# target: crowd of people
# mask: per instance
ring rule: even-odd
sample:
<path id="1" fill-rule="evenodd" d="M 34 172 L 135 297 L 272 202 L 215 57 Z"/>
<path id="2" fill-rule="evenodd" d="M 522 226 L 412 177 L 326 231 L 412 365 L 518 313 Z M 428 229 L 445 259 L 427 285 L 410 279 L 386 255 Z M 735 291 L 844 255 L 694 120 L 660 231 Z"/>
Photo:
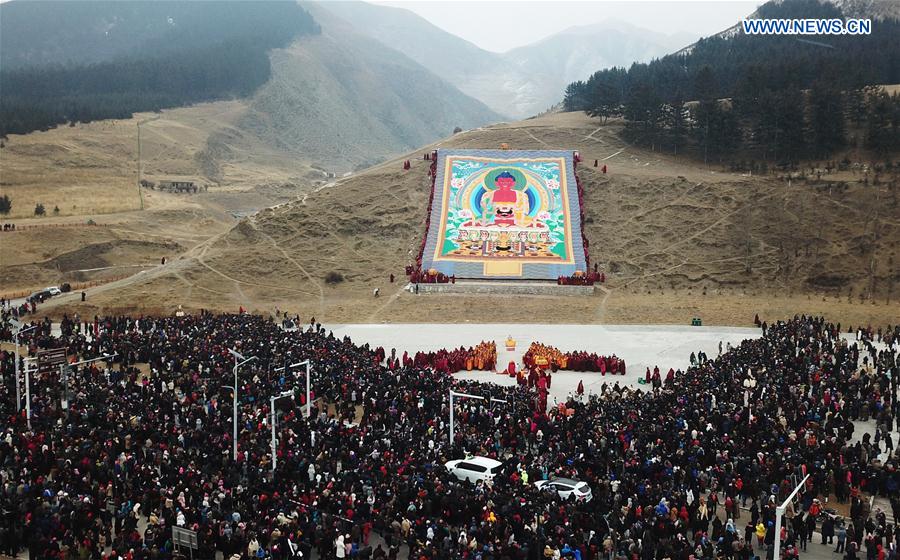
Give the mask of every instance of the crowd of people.
<path id="1" fill-rule="evenodd" d="M 604 376 L 608 373 L 612 375 L 626 375 L 626 369 L 625 360 L 614 355 L 604 356 L 584 351 L 577 351 L 563 352 L 555 347 L 537 342 L 532 342 L 522 358 L 527 369 L 538 368 L 548 368 L 553 371 L 564 370 L 590 372 L 597 372 Z"/>
<path id="2" fill-rule="evenodd" d="M 23 318 L 29 315 L 36 313 L 40 302 L 37 298 L 29 297 L 22 300 L 19 304 L 14 304 L 11 299 L 0 298 L 0 309 L 2 313 L 16 319 Z"/>
<path id="3" fill-rule="evenodd" d="M 1 352 L 3 432 L 0 436 L 0 552 L 14 554 L 26 546 L 32 558 L 172 558 L 172 526 L 196 530 L 199 546 L 194 557 L 289 558 L 317 550 L 322 558 L 409 558 L 524 559 L 743 559 L 771 554 L 775 537 L 783 541 L 786 558 L 805 546 L 813 529 L 835 534 L 848 559 L 895 559 L 899 533 L 884 513 L 869 509 L 869 495 L 889 497 L 895 520 L 900 514 L 897 462 L 890 436 L 897 426 L 897 345 L 848 342 L 824 319 L 805 317 L 770 324 L 763 337 L 746 341 L 711 360 L 702 355 L 672 383 L 653 388 L 603 384 L 599 393 L 544 410 L 527 384 L 508 387 L 457 380 L 429 362 L 337 338 L 316 323 L 290 332 L 262 316 L 205 314 L 174 317 L 65 318 L 56 337 L 47 321 L 22 336 L 30 350 L 65 346 L 73 359 L 111 358 L 71 367 L 67 409 L 59 406 L 63 384 L 54 371 L 32 378 L 31 427 L 14 405 L 13 356 Z M 504 466 L 492 482 L 473 485 L 454 479 L 442 465 L 470 453 L 499 459 Z M 575 478 L 590 485 L 594 499 L 586 504 L 538 489 L 532 482 L 554 476 Z M 454 438 L 449 441 L 449 389 L 506 400 L 501 406 L 470 399 L 457 400 Z M 810 475 L 789 511 L 782 535 L 774 534 L 775 509 L 806 473 Z M 272 468 L 270 397 L 292 390 L 295 397 L 277 400 L 277 469 Z M 830 496 L 850 504 L 845 524 L 834 522 L 818 500 Z M 306 416 L 304 367 L 289 367 L 309 359 L 315 403 Z M 877 423 L 875 437 L 854 438 L 854 422 L 867 416 Z M 233 438 L 232 384 L 237 386 L 237 442 Z M 238 368 L 229 348 L 253 360 Z"/>

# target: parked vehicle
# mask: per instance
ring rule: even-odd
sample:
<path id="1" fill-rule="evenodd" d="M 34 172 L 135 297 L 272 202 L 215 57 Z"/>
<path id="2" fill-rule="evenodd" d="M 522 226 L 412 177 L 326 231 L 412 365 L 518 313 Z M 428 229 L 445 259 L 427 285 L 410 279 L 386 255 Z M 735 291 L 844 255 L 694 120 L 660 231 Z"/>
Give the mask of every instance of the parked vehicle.
<path id="1" fill-rule="evenodd" d="M 592 498 L 592 491 L 589 484 L 572 479 L 564 478 L 557 478 L 550 480 L 540 480 L 535 482 L 535 486 L 542 490 L 553 491 L 557 492 L 562 499 L 568 499 L 573 495 L 577 501 L 589 502 Z"/>
<path id="2" fill-rule="evenodd" d="M 52 297 L 52 295 L 50 291 L 46 289 L 41 290 L 34 292 L 26 299 L 40 303 Z"/>
<path id="3" fill-rule="evenodd" d="M 481 481 L 490 481 L 500 472 L 502 465 L 500 461 L 480 456 L 474 456 L 465 459 L 448 461 L 445 465 L 449 472 L 462 481 L 468 481 L 474 483 Z"/>

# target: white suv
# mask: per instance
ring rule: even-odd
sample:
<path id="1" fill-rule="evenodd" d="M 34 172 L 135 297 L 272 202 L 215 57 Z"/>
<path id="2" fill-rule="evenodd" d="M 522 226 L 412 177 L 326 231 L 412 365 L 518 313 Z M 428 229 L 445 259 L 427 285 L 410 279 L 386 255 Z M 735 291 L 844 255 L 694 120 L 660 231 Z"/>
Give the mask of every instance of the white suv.
<path id="1" fill-rule="evenodd" d="M 578 501 L 590 502 L 592 498 L 592 490 L 588 484 L 568 478 L 558 478 L 550 480 L 540 480 L 535 482 L 535 486 L 542 490 L 553 491 L 557 492 L 560 497 L 565 500 L 572 496 Z"/>
<path id="2" fill-rule="evenodd" d="M 490 481 L 499 473 L 502 463 L 496 460 L 479 456 L 474 456 L 466 459 L 448 461 L 445 466 L 450 474 L 454 475 L 457 479 L 474 483 L 478 481 Z"/>

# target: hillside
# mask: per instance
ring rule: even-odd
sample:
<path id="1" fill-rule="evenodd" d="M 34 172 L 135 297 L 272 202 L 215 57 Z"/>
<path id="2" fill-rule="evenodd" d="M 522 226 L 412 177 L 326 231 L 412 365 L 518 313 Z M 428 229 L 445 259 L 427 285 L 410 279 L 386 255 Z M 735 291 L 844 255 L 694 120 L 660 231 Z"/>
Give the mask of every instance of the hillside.
<path id="1" fill-rule="evenodd" d="M 808 160 L 825 161 L 832 167 L 860 158 L 859 149 L 875 154 L 870 158 L 886 164 L 900 148 L 900 97 L 874 86 L 900 84 L 900 48 L 896 39 L 900 34 L 900 19 L 875 20 L 870 34 L 824 35 L 813 41 L 788 35 L 745 35 L 741 29 L 700 40 L 688 48 L 645 64 L 596 71 L 588 80 L 570 83 L 563 104 L 567 110 L 583 110 L 592 115 L 622 117 L 627 121 L 626 136 L 633 143 L 674 154 L 690 154 L 699 161 L 730 165 L 734 169 L 762 172 L 773 165 L 782 168 Z M 836 5 L 818 0 L 795 0 L 762 4 L 753 16 L 760 19 L 822 18 L 830 21 L 844 17 Z"/>
<path id="2" fill-rule="evenodd" d="M 11 135 L 0 150 L 2 161 L 0 192 L 12 200 L 11 214 L 3 216 L 3 223 L 15 223 L 19 229 L 0 238 L 0 293 L 8 294 L 66 282 L 84 282 L 125 275 L 158 263 L 163 256 L 170 258 L 235 224 L 234 215 L 245 215 L 263 207 L 296 198 L 307 188 L 326 181 L 325 173 L 276 150 L 234 125 L 247 108 L 245 103 L 231 100 L 163 111 L 158 114 L 138 114 L 132 119 L 102 121 L 22 135 Z M 177 194 L 148 189 L 138 190 L 137 129 L 141 128 L 142 178 L 156 183 L 175 179 L 195 182 L 209 190 L 198 194 Z M 46 209 L 46 217 L 34 217 L 34 208 L 40 202 Z M 85 227 L 89 220 L 98 226 Z"/>
<path id="3" fill-rule="evenodd" d="M 886 20 L 900 20 L 900 3 L 890 0 L 824 0 L 825 3 L 829 4 L 838 10 L 847 18 L 870 18 L 878 22 Z M 713 37 L 722 38 L 728 38 L 742 32 L 742 24 L 738 22 L 728 28 L 718 33 Z M 676 56 L 689 54 L 698 43 L 692 43 L 675 52 Z M 760 11 L 756 10 L 747 15 L 747 19 L 757 19 L 761 17 Z M 777 6 L 783 3 L 787 0 L 772 0 L 766 3 Z"/>
<path id="4" fill-rule="evenodd" d="M 0 82 L 4 87 L 0 103 L 0 136 L 28 133 L 70 123 L 129 118 L 133 113 L 185 106 L 200 102 L 248 97 L 272 76 L 268 51 L 290 44 L 296 37 L 319 33 L 318 24 L 298 4 L 268 0 L 259 1 L 158 3 L 142 0 L 127 3 L 53 2 L 11 2 L 0 5 L 0 34 L 5 38 L 0 56 Z"/>
<path id="5" fill-rule="evenodd" d="M 360 32 L 368 35 L 424 65 L 468 95 L 480 100 L 497 112 L 513 118 L 526 118 L 541 112 L 561 101 L 567 82 L 586 78 L 599 68 L 610 66 L 629 66 L 636 61 L 648 61 L 681 47 L 689 41 L 683 33 L 669 36 L 644 30 L 619 21 L 608 21 L 598 24 L 572 28 L 531 44 L 500 54 L 487 51 L 441 29 L 408 10 L 353 1 L 319 3 L 319 7 L 343 18 Z"/>
<path id="6" fill-rule="evenodd" d="M 2 4 L 2 71 L 3 95 L 0 99 L 0 136 L 46 130 L 71 123 L 129 119 L 132 114 L 223 100 L 238 100 L 247 107 L 227 132 L 210 131 L 204 176 L 221 183 L 221 167 L 247 157 L 240 137 L 253 136 L 252 144 L 296 159 L 301 166 L 309 164 L 340 172 L 354 171 L 451 133 L 456 127 L 471 128 L 502 120 L 500 115 L 463 93 L 419 63 L 365 35 L 330 12 L 310 4 L 316 18 L 296 3 L 274 1 L 148 2 L 31 2 L 16 0 Z"/>
<path id="7" fill-rule="evenodd" d="M 897 188 L 862 184 L 850 172 L 810 182 L 712 172 L 690 163 L 627 146 L 619 137 L 622 121 L 591 119 L 579 113 L 565 113 L 465 132 L 443 140 L 437 145 L 459 147 L 492 147 L 504 142 L 521 149 L 554 148 L 579 150 L 587 163 L 578 170 L 585 185 L 586 233 L 591 242 L 591 258 L 607 271 L 610 281 L 592 298 L 490 297 L 468 296 L 415 296 L 400 290 L 402 283 L 388 284 L 389 273 L 401 277 L 409 252 L 421 239 L 428 192 L 427 164 L 420 158 L 424 149 L 321 188 L 300 200 L 258 213 L 183 255 L 181 259 L 137 277 L 92 290 L 85 311 L 142 310 L 169 312 L 176 307 L 234 310 L 241 306 L 262 311 L 284 309 L 330 323 L 435 320 L 486 322 L 522 321 L 539 317 L 548 322 L 683 323 L 698 315 L 708 324 L 747 324 L 755 313 L 777 316 L 824 312 L 845 322 L 893 321 L 900 313 L 895 284 L 900 277 L 895 247 L 900 246 Z M 610 166 L 606 176 L 590 164 L 596 158 Z M 404 173 L 399 163 L 408 156 L 414 167 Z M 344 279 L 332 285 L 324 280 L 332 272 Z M 383 297 L 371 298 L 374 287 L 381 287 Z M 858 306 L 861 293 L 875 296 Z"/>
<path id="8" fill-rule="evenodd" d="M 289 47 L 272 52 L 273 77 L 251 100 L 250 109 L 240 123 L 241 128 L 268 139 L 280 149 L 341 172 L 363 168 L 451 133 L 456 126 L 466 129 L 501 120 L 500 116 L 479 102 L 464 95 L 423 66 L 375 40 L 359 33 L 356 29 L 331 13 L 312 5 L 309 9 L 324 28 L 320 35 L 301 38 Z"/>
<path id="9" fill-rule="evenodd" d="M 182 53 L 221 44 L 236 37 L 251 36 L 266 42 L 273 39 L 262 34 L 274 35 L 276 41 L 299 32 L 315 32 L 315 24 L 303 10 L 288 3 L 269 0 L 210 0 L 202 2 L 157 2 L 150 0 L 76 2 L 61 0 L 12 0 L 0 5 L 0 64 L 5 70 L 28 67 L 83 66 L 123 59 L 143 58 L 169 52 Z"/>

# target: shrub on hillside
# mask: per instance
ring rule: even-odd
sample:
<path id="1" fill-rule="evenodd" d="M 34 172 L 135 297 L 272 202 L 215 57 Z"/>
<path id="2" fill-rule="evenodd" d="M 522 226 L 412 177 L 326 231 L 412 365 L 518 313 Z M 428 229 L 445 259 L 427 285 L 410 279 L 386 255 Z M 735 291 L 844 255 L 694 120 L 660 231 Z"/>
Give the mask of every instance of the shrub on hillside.
<path id="1" fill-rule="evenodd" d="M 35 207 L 34 214 L 37 216 L 42 216 L 46 214 L 45 206 L 41 203 L 37 203 Z"/>
<path id="2" fill-rule="evenodd" d="M 8 195 L 0 196 L 0 214 L 8 214 L 11 210 L 11 201 Z"/>
<path id="3" fill-rule="evenodd" d="M 344 278 L 342 274 L 338 272 L 332 271 L 327 273 L 325 277 L 325 281 L 327 284 L 334 285 L 343 282 Z"/>

